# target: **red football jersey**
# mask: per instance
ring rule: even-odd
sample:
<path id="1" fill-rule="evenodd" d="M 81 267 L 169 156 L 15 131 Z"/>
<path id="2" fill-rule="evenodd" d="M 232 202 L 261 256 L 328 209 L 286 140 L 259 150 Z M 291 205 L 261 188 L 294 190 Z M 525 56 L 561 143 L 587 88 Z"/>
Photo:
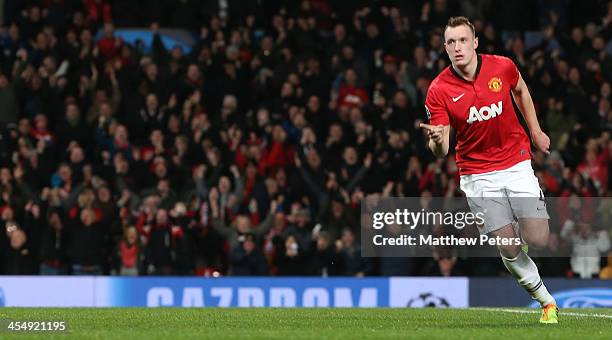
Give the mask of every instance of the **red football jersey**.
<path id="1" fill-rule="evenodd" d="M 530 159 L 530 141 L 519 121 L 513 106 L 510 90 L 517 86 L 519 75 L 518 69 L 510 59 L 500 56 L 479 54 L 475 81 L 466 81 L 450 65 L 433 80 L 428 90 L 425 107 L 431 125 L 451 125 L 456 131 L 456 162 L 461 175 L 484 173 L 508 168 L 522 161 Z"/>

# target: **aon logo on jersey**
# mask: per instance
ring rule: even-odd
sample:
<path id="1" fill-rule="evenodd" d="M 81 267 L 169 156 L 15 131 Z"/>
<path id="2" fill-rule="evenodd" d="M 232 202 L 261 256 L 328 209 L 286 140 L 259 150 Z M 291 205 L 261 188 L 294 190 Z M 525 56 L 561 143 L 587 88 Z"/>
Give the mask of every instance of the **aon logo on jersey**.
<path id="1" fill-rule="evenodd" d="M 500 101 L 496 104 L 494 103 L 489 106 L 484 106 L 479 109 L 474 106 L 471 107 L 469 113 L 469 117 L 467 121 L 468 124 L 471 124 L 477 121 L 479 122 L 486 121 L 499 115 L 501 115 L 503 109 L 502 106 L 502 101 Z"/>

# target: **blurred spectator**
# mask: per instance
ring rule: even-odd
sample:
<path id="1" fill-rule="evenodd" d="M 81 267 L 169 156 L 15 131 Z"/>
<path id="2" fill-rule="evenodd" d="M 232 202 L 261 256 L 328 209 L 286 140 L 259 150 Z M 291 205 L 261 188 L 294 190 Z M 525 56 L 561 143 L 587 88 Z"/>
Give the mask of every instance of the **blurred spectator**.
<path id="1" fill-rule="evenodd" d="M 150 215 L 152 217 L 146 225 L 142 226 L 141 232 L 145 237 L 146 248 L 145 253 L 145 260 L 147 267 L 147 273 L 153 275 L 170 275 L 172 271 L 173 260 L 175 256 L 176 239 L 182 237 L 177 227 L 172 225 L 169 219 L 167 210 L 160 208 Z"/>
<path id="2" fill-rule="evenodd" d="M 285 276 L 297 276 L 306 274 L 304 267 L 307 262 L 306 253 L 309 249 L 305 248 L 301 248 L 295 235 L 289 234 L 285 239 L 284 244 L 280 248 L 277 257 L 278 274 Z"/>
<path id="3" fill-rule="evenodd" d="M 433 255 L 434 265 L 431 269 L 431 272 L 427 273 L 428 275 L 433 276 L 440 276 L 444 277 L 459 276 L 463 275 L 463 272 L 461 268 L 461 264 L 457 256 L 448 249 L 436 249 Z"/>
<path id="4" fill-rule="evenodd" d="M 231 262 L 229 271 L 230 275 L 241 276 L 258 276 L 267 274 L 267 267 L 264 255 L 257 245 L 254 235 L 250 234 L 246 234 L 239 237 L 239 242 L 231 252 L 230 259 Z"/>
<path id="5" fill-rule="evenodd" d="M 335 242 L 336 250 L 342 259 L 341 261 L 344 265 L 344 270 L 342 274 L 350 276 L 356 276 L 360 277 L 364 276 L 371 271 L 369 259 L 361 256 L 361 246 L 356 242 L 354 233 L 350 228 L 343 229 L 341 238 Z"/>
<path id="6" fill-rule="evenodd" d="M 344 265 L 337 251 L 332 243 L 332 239 L 329 234 L 323 231 L 319 231 L 315 230 L 313 234 L 313 243 L 311 247 L 310 264 L 308 272 L 311 275 L 327 277 L 328 276 L 341 275 L 344 269 Z"/>
<path id="7" fill-rule="evenodd" d="M 124 231 L 124 235 L 119 243 L 118 256 L 120 265 L 118 275 L 125 276 L 135 276 L 139 275 L 141 263 L 141 248 L 137 231 L 135 227 L 129 227 Z"/>
<path id="8" fill-rule="evenodd" d="M 572 219 L 565 222 L 561 233 L 561 237 L 571 242 L 573 250 L 572 249 L 571 267 L 572 271 L 581 278 L 592 278 L 597 276 L 600 271 L 600 259 L 602 254 L 607 252 L 610 247 L 609 233 L 605 230 L 594 231 L 590 223 L 582 221 L 574 222 Z"/>
<path id="9" fill-rule="evenodd" d="M 106 226 L 99 220 L 100 212 L 90 207 L 92 200 L 93 192 L 87 191 L 79 195 L 79 201 L 89 201 L 78 204 L 80 206 L 71 209 L 68 216 L 68 225 L 70 236 L 68 250 L 69 257 L 72 264 L 72 275 L 102 275 L 106 252 Z M 81 199 L 82 195 L 88 195 Z"/>

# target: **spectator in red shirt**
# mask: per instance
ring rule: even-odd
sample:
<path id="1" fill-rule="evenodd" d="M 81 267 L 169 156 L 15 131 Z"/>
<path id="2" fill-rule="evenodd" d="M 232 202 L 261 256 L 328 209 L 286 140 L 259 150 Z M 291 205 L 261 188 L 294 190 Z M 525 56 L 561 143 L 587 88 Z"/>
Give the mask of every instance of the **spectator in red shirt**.
<path id="1" fill-rule="evenodd" d="M 141 250 L 138 237 L 138 233 L 135 227 L 131 226 L 124 230 L 124 235 L 119 244 L 119 248 L 118 252 L 120 263 L 119 275 L 126 276 L 137 276 L 139 273 Z"/>
<path id="2" fill-rule="evenodd" d="M 122 43 L 122 38 L 115 36 L 115 30 L 114 25 L 110 22 L 106 22 L 104 25 L 104 36 L 98 41 L 97 46 L 102 57 L 106 60 L 110 60 L 118 54 L 120 50 Z"/>
<path id="3" fill-rule="evenodd" d="M 281 125 L 274 125 L 272 133 L 272 142 L 266 150 L 259 165 L 260 174 L 266 173 L 266 171 L 274 170 L 280 168 L 293 164 L 294 152 L 294 148 L 287 143 L 287 134 Z"/>
<path id="4" fill-rule="evenodd" d="M 339 92 L 338 102 L 340 107 L 345 106 L 353 107 L 356 106 L 361 106 L 369 102 L 369 97 L 365 89 L 359 86 L 357 82 L 358 78 L 357 74 L 354 69 L 350 68 L 344 72 L 344 77 L 345 83 L 340 87 Z"/>
<path id="5" fill-rule="evenodd" d="M 589 178 L 593 181 L 596 189 L 601 192 L 605 191 L 607 189 L 608 181 L 608 169 L 605 160 L 604 153 L 597 154 L 597 146 L 594 140 L 590 140 L 587 144 L 587 150 L 583 162 L 578 165 L 577 170 L 580 174 Z"/>

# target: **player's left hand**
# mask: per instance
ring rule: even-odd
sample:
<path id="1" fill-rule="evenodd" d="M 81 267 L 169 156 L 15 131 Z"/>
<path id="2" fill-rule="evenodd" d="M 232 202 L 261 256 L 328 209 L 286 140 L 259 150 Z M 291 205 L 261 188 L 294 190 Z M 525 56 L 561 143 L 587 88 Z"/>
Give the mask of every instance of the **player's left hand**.
<path id="1" fill-rule="evenodd" d="M 550 139 L 543 131 L 539 131 L 532 134 L 532 140 L 537 150 L 541 151 L 548 155 L 550 154 L 549 147 L 550 149 Z"/>

